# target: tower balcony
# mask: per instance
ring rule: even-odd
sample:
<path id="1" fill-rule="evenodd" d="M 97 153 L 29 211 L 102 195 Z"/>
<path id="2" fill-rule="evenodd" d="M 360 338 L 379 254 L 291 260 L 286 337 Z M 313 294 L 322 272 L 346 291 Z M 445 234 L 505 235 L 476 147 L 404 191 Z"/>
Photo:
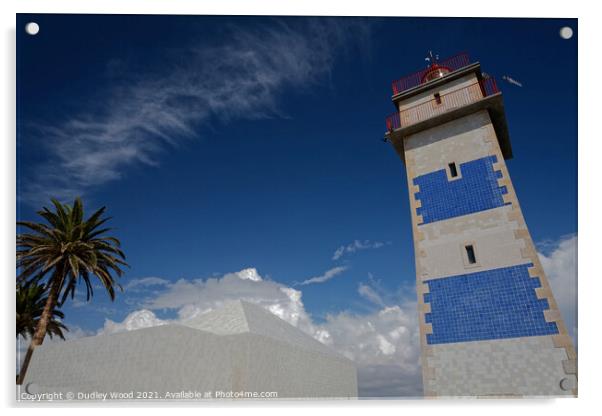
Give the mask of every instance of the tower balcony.
<path id="1" fill-rule="evenodd" d="M 512 159 L 512 150 L 505 115 L 502 95 L 494 78 L 483 78 L 480 69 L 480 63 L 475 63 L 442 75 L 436 74 L 434 78 L 424 82 L 411 89 L 393 96 L 393 100 L 398 110 L 386 118 L 386 129 L 384 140 L 390 141 L 400 156 L 404 161 L 404 138 L 416 133 L 483 110 L 487 110 L 493 124 L 500 148 L 505 159 Z"/>
<path id="2" fill-rule="evenodd" d="M 468 54 L 463 52 L 437 62 L 437 63 L 419 71 L 417 71 L 392 82 L 392 91 L 394 96 L 425 83 L 436 78 L 444 73 L 452 72 L 468 66 L 470 63 L 470 59 Z"/>
<path id="3" fill-rule="evenodd" d="M 425 121 L 460 108 L 468 106 L 485 98 L 498 93 L 499 91 L 497 84 L 494 78 L 489 78 L 476 81 L 468 86 L 461 87 L 442 94 L 435 94 L 432 99 L 407 107 L 403 107 L 386 118 L 386 124 L 387 132 L 392 132 L 399 129 L 404 129 L 408 127 Z"/>

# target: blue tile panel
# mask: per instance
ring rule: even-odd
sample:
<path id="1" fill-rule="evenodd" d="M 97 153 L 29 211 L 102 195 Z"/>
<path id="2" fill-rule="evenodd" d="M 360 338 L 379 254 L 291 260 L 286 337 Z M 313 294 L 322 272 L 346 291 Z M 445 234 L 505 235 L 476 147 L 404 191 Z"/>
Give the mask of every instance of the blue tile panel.
<path id="1" fill-rule="evenodd" d="M 415 193 L 415 198 L 421 201 L 421 207 L 417 208 L 417 214 L 422 215 L 423 223 L 430 223 L 476 212 L 487 210 L 505 205 L 502 195 L 507 193 L 507 187 L 498 185 L 498 178 L 502 177 L 501 171 L 494 171 L 493 165 L 497 160 L 497 156 L 490 156 L 460 164 L 459 168 L 461 177 L 459 179 L 449 180 L 445 169 L 419 176 L 413 179 L 414 185 L 419 185 L 419 192 Z"/>
<path id="2" fill-rule="evenodd" d="M 543 311 L 549 308 L 547 300 L 537 298 L 535 288 L 540 286 L 539 277 L 529 277 L 528 268 L 533 266 L 527 264 L 425 281 L 429 288 L 430 293 L 424 294 L 424 303 L 430 303 L 431 312 L 425 314 L 425 321 L 432 324 L 433 333 L 427 335 L 427 344 L 437 344 L 555 334 L 559 333 L 555 322 L 546 322 Z"/>

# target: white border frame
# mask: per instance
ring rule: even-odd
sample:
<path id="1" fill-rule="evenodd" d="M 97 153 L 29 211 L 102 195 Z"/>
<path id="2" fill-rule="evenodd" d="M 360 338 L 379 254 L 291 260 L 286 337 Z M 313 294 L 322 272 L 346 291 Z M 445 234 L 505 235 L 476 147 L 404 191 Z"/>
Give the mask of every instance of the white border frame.
<path id="1" fill-rule="evenodd" d="M 15 12 L 58 13 L 207 14 L 350 15 L 378 16 L 523 17 L 579 17 L 579 222 L 587 226 L 579 228 L 579 267 L 580 275 L 579 302 L 579 345 L 580 367 L 579 399 L 520 401 L 511 400 L 457 401 L 398 401 L 238 403 L 210 404 L 201 406 L 216 412 L 229 411 L 232 406 L 253 414 L 277 413 L 306 414 L 311 406 L 332 414 L 341 406 L 350 415 L 363 414 L 372 409 L 382 413 L 398 414 L 400 407 L 421 413 L 476 414 L 506 415 L 513 408 L 550 414 L 577 414 L 599 406 L 600 355 L 599 311 L 595 306 L 599 301 L 601 274 L 596 254 L 600 232 L 600 185 L 602 181 L 599 159 L 602 151 L 597 114 L 600 92 L 599 72 L 602 67 L 597 41 L 601 38 L 600 11 L 595 2 L 548 1 L 544 3 L 513 0 L 486 3 L 466 0 L 417 2 L 374 0 L 363 2 L 308 0 L 301 2 L 286 2 L 271 0 L 194 1 L 190 0 L 89 0 L 81 1 L 5 0 L 0 3 L 3 26 L 2 76 L 1 125 L 4 129 L 1 154 L 3 202 L 0 206 L 2 223 L 2 263 L 4 270 L 4 321 L 2 385 L 1 390 L 7 406 L 14 406 L 14 343 L 12 338 L 14 301 L 10 276 L 14 273 L 15 197 Z M 160 414 L 173 405 L 153 402 L 146 406 L 145 413 Z M 198 414 L 200 406 L 182 405 L 177 411 Z M 55 405 L 50 413 L 82 412 L 78 409 L 66 409 Z M 103 407 L 85 411 L 97 414 L 107 411 Z M 37 414 L 48 411 L 35 407 L 28 410 Z M 106 407 L 123 408 L 124 404 L 107 404 Z"/>

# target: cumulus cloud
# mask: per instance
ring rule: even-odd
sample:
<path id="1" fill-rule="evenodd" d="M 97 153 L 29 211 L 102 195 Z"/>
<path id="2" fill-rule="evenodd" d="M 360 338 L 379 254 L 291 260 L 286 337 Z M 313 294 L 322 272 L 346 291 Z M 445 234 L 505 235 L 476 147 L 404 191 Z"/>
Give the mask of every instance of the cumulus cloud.
<path id="1" fill-rule="evenodd" d="M 546 241 L 538 245 L 541 251 L 539 255 L 540 260 L 548 278 L 563 318 L 567 327 L 577 345 L 577 235 L 570 235 L 562 238 L 556 242 Z"/>
<path id="2" fill-rule="evenodd" d="M 115 333 L 128 331 L 151 327 L 163 325 L 169 322 L 169 321 L 159 319 L 152 311 L 144 309 L 138 310 L 131 313 L 125 318 L 123 322 L 119 323 L 106 319 L 103 327 L 98 332 L 99 335 L 109 333 Z"/>
<path id="3" fill-rule="evenodd" d="M 233 273 L 228 273 L 221 277 L 188 280 L 181 279 L 172 284 L 165 290 L 145 303 L 145 308 L 153 310 L 177 310 L 179 318 L 184 320 L 193 318 L 201 314 L 222 306 L 225 302 L 241 299 L 260 305 L 292 324 L 306 329 L 309 327 L 310 319 L 303 307 L 301 300 L 301 292 L 277 282 L 265 279 L 253 267 Z"/>
<path id="4" fill-rule="evenodd" d="M 305 285 L 319 283 L 323 283 L 333 278 L 348 269 L 348 267 L 342 266 L 338 266 L 328 270 L 321 275 L 312 277 L 305 280 L 299 283 L 299 285 Z"/>
<path id="5" fill-rule="evenodd" d="M 398 396 L 420 396 L 422 392 L 422 382 L 419 361 L 420 351 L 418 326 L 415 303 L 409 302 L 402 305 L 389 306 L 368 314 L 357 314 L 343 313 L 327 316 L 326 322 L 321 327 L 329 334 L 330 344 L 333 348 L 354 361 L 358 367 L 358 384 L 360 396 L 367 397 Z"/>
<path id="6" fill-rule="evenodd" d="M 363 241 L 357 240 L 353 240 L 355 241 L 347 245 L 340 246 L 333 255 L 332 260 L 338 260 L 346 254 L 354 253 L 362 250 L 377 249 L 385 246 L 391 244 L 390 242 L 385 242 L 365 240 Z"/>
<path id="7" fill-rule="evenodd" d="M 214 121 L 225 123 L 235 119 L 257 119 L 283 115 L 277 101 L 285 87 L 304 92 L 308 86 L 328 78 L 337 55 L 354 39 L 363 44 L 369 28 L 361 19 L 334 20 L 317 18 L 283 22 L 259 28 L 235 26 L 227 28 L 219 43 L 185 47 L 177 51 L 166 51 L 159 68 L 148 68 L 144 71 L 120 71 L 136 75 L 136 79 L 112 79 L 110 88 L 98 97 L 90 98 L 96 105 L 84 106 L 82 111 L 54 125 L 37 126 L 39 145 L 44 146 L 49 159 L 26 178 L 20 197 L 26 202 L 38 204 L 51 196 L 65 198 L 82 193 L 91 188 L 121 178 L 126 168 L 133 165 L 158 165 L 161 153 L 167 148 L 177 146 L 183 141 L 198 137 L 200 127 Z"/>

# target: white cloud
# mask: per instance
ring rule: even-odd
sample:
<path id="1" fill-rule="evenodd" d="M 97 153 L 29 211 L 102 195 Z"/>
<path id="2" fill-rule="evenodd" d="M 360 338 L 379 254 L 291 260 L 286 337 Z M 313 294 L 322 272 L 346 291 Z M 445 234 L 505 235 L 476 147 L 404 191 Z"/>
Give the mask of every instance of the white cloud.
<path id="1" fill-rule="evenodd" d="M 539 253 L 540 260 L 548 278 L 563 318 L 568 329 L 577 344 L 577 239 L 577 235 L 565 236 L 555 243 L 547 241 L 542 244 L 538 244 L 539 247 L 544 249 L 546 254 Z"/>
<path id="2" fill-rule="evenodd" d="M 353 240 L 355 241 L 347 245 L 340 246 L 333 255 L 332 260 L 336 260 L 340 259 L 343 255 L 357 252 L 358 251 L 372 249 L 376 249 L 392 244 L 389 242 L 385 242 L 365 240 L 363 241 L 357 240 Z"/>
<path id="3" fill-rule="evenodd" d="M 68 198 L 94 187 L 121 178 L 126 168 L 133 165 L 157 165 L 162 151 L 167 147 L 178 146 L 184 140 L 199 137 L 199 127 L 215 120 L 227 122 L 233 119 L 256 119 L 283 115 L 278 107 L 278 99 L 284 88 L 290 87 L 299 92 L 321 80 L 327 79 L 334 65 L 335 56 L 347 47 L 348 41 L 355 38 L 362 42 L 369 28 L 362 20 L 307 19 L 252 29 L 228 28 L 218 44 L 184 48 L 163 58 L 159 68 L 148 68 L 146 72 L 122 70 L 121 74 L 135 74 L 140 79 L 111 79 L 111 88 L 97 97 L 92 97 L 95 106 L 54 125 L 38 127 L 35 145 L 46 146 L 47 161 L 26 178 L 20 198 L 29 203 L 47 203 L 48 197 Z"/>
<path id="4" fill-rule="evenodd" d="M 328 270 L 321 275 L 309 278 L 298 284 L 301 285 L 305 285 L 319 283 L 323 283 L 333 278 L 337 275 L 343 272 L 348 269 L 348 267 L 342 266 L 338 266 Z"/>
<path id="5" fill-rule="evenodd" d="M 363 297 L 371 302 L 380 306 L 385 306 L 381 296 L 377 293 L 375 289 L 368 285 L 360 282 L 358 288 L 358 293 Z"/>
<path id="6" fill-rule="evenodd" d="M 292 288 L 270 280 L 264 279 L 253 267 L 234 273 L 230 273 L 218 278 L 199 279 L 191 280 L 181 279 L 171 285 L 165 290 L 145 303 L 144 308 L 152 310 L 177 310 L 179 319 L 184 320 L 189 319 L 219 307 L 228 301 L 242 299 L 260 305 L 291 324 L 309 332 L 314 330 L 310 317 L 305 311 L 301 298 L 301 292 Z"/>
<path id="7" fill-rule="evenodd" d="M 405 304 L 411 303 L 415 301 L 416 297 L 415 287 L 413 283 L 405 283 L 397 286 L 395 290 L 383 287 L 381 280 L 374 277 L 373 273 L 368 273 L 368 278 L 367 282 L 360 282 L 358 285 L 358 294 L 372 304 L 378 307 L 384 307 L 388 305 Z"/>
<path id="8" fill-rule="evenodd" d="M 113 333 L 122 332 L 163 325 L 169 321 L 158 319 L 153 312 L 145 309 L 141 310 L 138 310 L 131 313 L 125 318 L 123 322 L 119 323 L 106 319 L 103 327 L 98 332 L 98 334 Z"/>
<path id="9" fill-rule="evenodd" d="M 418 396 L 422 394 L 422 382 L 419 361 L 420 352 L 418 326 L 415 303 L 409 302 L 406 304 L 386 307 L 369 314 L 356 314 L 342 313 L 328 316 L 326 322 L 320 327 L 329 333 L 332 347 L 354 361 L 358 367 L 358 379 L 360 395 L 366 397 L 393 396 Z"/>

